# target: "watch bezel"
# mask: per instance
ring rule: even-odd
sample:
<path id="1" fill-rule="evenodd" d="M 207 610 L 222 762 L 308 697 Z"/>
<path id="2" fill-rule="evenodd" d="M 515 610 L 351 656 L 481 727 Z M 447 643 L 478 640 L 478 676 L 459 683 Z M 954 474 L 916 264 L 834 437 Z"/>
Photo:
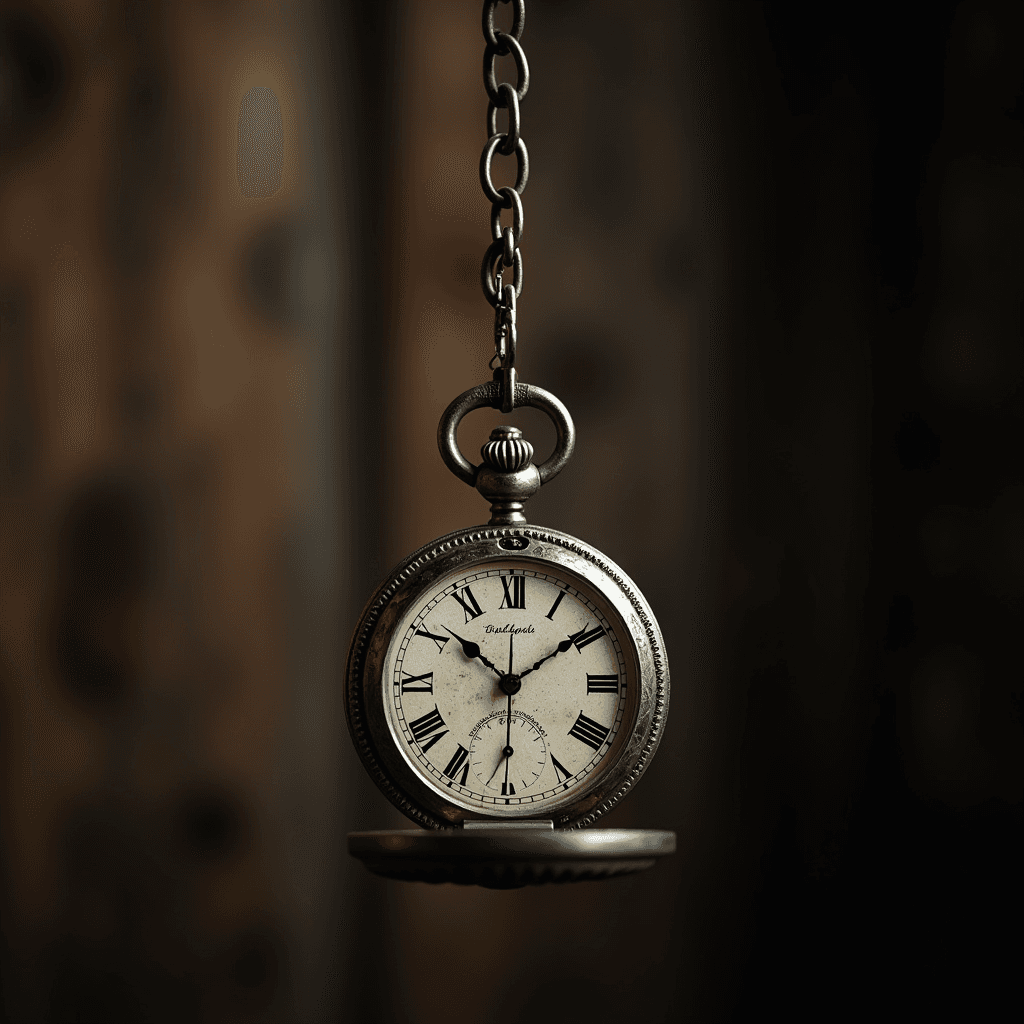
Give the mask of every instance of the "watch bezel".
<path id="1" fill-rule="evenodd" d="M 538 816 L 552 819 L 558 828 L 580 828 L 591 824 L 617 804 L 644 773 L 661 739 L 669 703 L 669 676 L 662 635 L 650 607 L 629 577 L 609 558 L 576 537 L 544 527 L 519 525 L 507 527 L 475 527 L 452 532 L 420 548 L 392 571 L 367 603 L 353 635 L 346 671 L 346 711 L 351 735 L 366 769 L 384 794 L 406 815 L 425 828 L 453 828 L 467 821 L 513 821 Z M 603 598 L 620 621 L 625 634 L 620 639 L 634 661 L 639 696 L 631 733 L 612 760 L 592 781 L 569 790 L 562 799 L 527 814 L 495 814 L 459 805 L 412 768 L 396 745 L 384 709 L 382 671 L 395 630 L 409 606 L 447 575 L 494 559 L 511 559 L 558 567 L 580 578 Z"/>

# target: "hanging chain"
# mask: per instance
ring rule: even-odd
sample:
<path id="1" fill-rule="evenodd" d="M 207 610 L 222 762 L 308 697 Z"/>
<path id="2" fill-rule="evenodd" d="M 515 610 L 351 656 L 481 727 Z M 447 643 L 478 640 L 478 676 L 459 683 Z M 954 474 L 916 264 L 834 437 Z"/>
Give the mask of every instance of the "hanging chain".
<path id="1" fill-rule="evenodd" d="M 520 41 L 525 21 L 525 0 L 514 0 L 511 33 L 496 30 L 494 22 L 498 0 L 484 0 L 482 24 L 486 43 L 483 66 L 484 85 L 489 99 L 486 122 L 488 138 L 480 160 L 480 180 L 485 195 L 491 203 L 491 243 L 486 250 L 481 269 L 481 278 L 484 295 L 495 311 L 495 353 L 490 362 L 496 380 L 501 383 L 501 411 L 510 412 L 515 404 L 516 301 L 522 291 L 523 259 L 520 247 L 524 218 L 521 196 L 529 177 L 529 161 L 526 145 L 520 134 L 520 105 L 529 88 L 529 68 Z M 514 187 L 494 188 L 490 166 L 496 153 L 516 157 L 517 175 Z M 514 58 L 517 71 L 517 85 L 496 81 L 496 59 L 510 54 Z M 507 132 L 500 134 L 497 128 L 499 109 L 508 110 Z M 503 228 L 501 224 L 501 210 L 512 210 L 512 224 Z M 503 271 L 512 268 L 512 284 L 503 284 Z M 495 358 L 501 364 L 494 369 Z"/>

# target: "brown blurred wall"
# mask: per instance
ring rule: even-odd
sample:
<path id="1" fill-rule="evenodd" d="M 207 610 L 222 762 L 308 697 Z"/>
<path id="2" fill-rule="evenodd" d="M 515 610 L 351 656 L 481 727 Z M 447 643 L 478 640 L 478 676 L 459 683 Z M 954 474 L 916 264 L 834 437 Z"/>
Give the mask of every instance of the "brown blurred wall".
<path id="1" fill-rule="evenodd" d="M 334 197 L 318 184 L 317 65 L 308 37 L 314 12 L 297 4 L 7 3 L 2 16 L 4 85 L 0 178 L 0 291 L 3 300 L 0 620 L 3 690 L 4 1001 L 10 1020 L 280 1020 L 304 1009 L 303 938 L 317 934 L 325 873 L 320 855 L 288 842 L 311 814 L 319 822 L 312 845 L 331 846 L 332 787 L 321 782 L 337 741 L 323 692 L 310 719 L 309 692 L 325 682 L 317 656 L 334 624 L 334 581 L 305 553 L 315 538 L 320 565 L 339 545 L 323 527 L 334 477 L 322 454 L 331 429 L 323 366 L 336 283 Z M 248 102 L 271 95 L 275 105 L 256 130 L 276 133 L 280 164 L 260 180 L 242 122 Z M 297 659 L 290 618 L 306 606 L 303 658 Z M 319 797 L 302 815 L 302 792 Z"/>
<path id="2" fill-rule="evenodd" d="M 893 16 L 866 4 L 530 2 L 523 42 L 534 75 L 521 117 L 530 154 L 518 367 L 569 405 L 580 437 L 573 463 L 533 501 L 532 519 L 583 537 L 619 562 L 648 595 L 665 632 L 673 679 L 671 719 L 655 764 L 606 824 L 676 829 L 680 852 L 652 872 L 616 882 L 504 892 L 383 882 L 344 855 L 345 831 L 408 825 L 362 772 L 343 725 L 340 667 L 360 604 L 388 567 L 433 536 L 484 520 L 483 501 L 443 469 L 433 438 L 449 400 L 487 377 L 494 323 L 478 284 L 490 213 L 476 174 L 485 135 L 479 3 L 417 0 L 381 3 L 7 2 L 0 13 L 0 629 L 3 1005 L 11 1021 L 405 1021 L 862 1019 L 887 995 L 901 1008 L 970 1007 L 1008 976 L 1014 948 L 994 937 L 1019 900 L 1009 866 L 1020 851 L 1020 657 L 1011 640 L 1021 606 L 1019 429 L 1022 196 L 1020 8 L 998 3 L 908 5 Z M 470 454 L 503 417 L 477 412 L 459 436 Z M 543 454 L 552 430 L 528 409 L 514 416 Z"/>

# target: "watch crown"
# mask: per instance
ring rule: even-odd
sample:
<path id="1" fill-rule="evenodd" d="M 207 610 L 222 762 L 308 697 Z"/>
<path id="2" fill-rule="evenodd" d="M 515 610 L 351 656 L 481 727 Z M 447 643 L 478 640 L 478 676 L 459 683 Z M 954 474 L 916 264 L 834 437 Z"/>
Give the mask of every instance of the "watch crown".
<path id="1" fill-rule="evenodd" d="M 500 472 L 513 473 L 523 470 L 533 461 L 534 447 L 522 437 L 522 432 L 519 428 L 508 426 L 498 426 L 492 430 L 489 440 L 481 449 L 481 454 L 486 464 L 492 469 Z"/>

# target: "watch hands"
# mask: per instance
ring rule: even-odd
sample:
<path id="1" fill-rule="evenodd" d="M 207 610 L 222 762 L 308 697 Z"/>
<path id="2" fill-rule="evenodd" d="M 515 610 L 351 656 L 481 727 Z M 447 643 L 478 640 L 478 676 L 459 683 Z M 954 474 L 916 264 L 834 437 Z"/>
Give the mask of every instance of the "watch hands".
<path id="1" fill-rule="evenodd" d="M 502 791 L 503 794 L 508 793 L 509 781 L 509 763 L 512 759 L 512 695 L 510 692 L 509 697 L 509 706 L 508 715 L 505 716 L 505 750 L 502 752 L 505 756 L 505 785 Z M 509 633 L 509 671 L 511 674 L 512 668 L 512 635 Z"/>
<path id="2" fill-rule="evenodd" d="M 486 784 L 488 787 L 503 763 L 507 763 L 507 756 L 505 753 L 505 748 L 503 748 L 501 752 L 501 756 L 492 774 L 488 779 Z"/>
<path id="3" fill-rule="evenodd" d="M 443 626 L 461 645 L 463 653 L 467 658 L 480 660 L 485 665 L 501 677 L 503 674 L 495 665 L 482 654 L 479 645 L 474 642 L 464 639 L 446 626 Z"/>
<path id="4" fill-rule="evenodd" d="M 509 760 L 514 752 L 510 742 L 510 734 L 511 712 L 512 696 L 508 695 L 508 704 L 506 728 L 506 744 L 501 751 L 501 756 L 494 770 L 488 779 L 486 785 L 490 786 L 490 783 L 504 762 L 506 771 L 505 783 L 507 787 L 508 768 Z"/>
<path id="5" fill-rule="evenodd" d="M 555 650 L 538 661 L 530 668 L 519 674 L 520 680 L 543 665 L 543 663 L 561 653 L 567 652 L 572 646 L 575 641 L 585 632 L 589 625 L 589 621 L 581 630 L 569 636 L 558 644 Z"/>
<path id="6" fill-rule="evenodd" d="M 520 690 L 522 679 L 539 668 L 547 661 L 559 654 L 567 652 L 578 638 L 585 633 L 589 625 L 589 620 L 583 628 L 560 642 L 554 650 L 534 663 L 532 667 L 517 675 L 514 671 L 514 634 L 509 633 L 509 666 L 507 672 L 503 672 L 482 654 L 479 645 L 472 641 L 462 638 L 447 626 L 443 627 L 460 643 L 463 653 L 467 658 L 479 660 L 499 676 L 499 687 L 510 697 Z M 509 706 L 509 717 L 511 714 L 511 700 Z"/>
<path id="7" fill-rule="evenodd" d="M 506 735 L 506 745 L 504 749 L 505 761 L 505 784 L 502 791 L 503 794 L 507 793 L 508 783 L 508 774 L 510 759 L 513 752 L 510 740 L 510 735 L 512 704 L 512 693 L 509 692 L 507 698 Z M 509 633 L 509 666 L 508 673 L 511 678 L 513 672 L 513 646 L 514 634 Z"/>

